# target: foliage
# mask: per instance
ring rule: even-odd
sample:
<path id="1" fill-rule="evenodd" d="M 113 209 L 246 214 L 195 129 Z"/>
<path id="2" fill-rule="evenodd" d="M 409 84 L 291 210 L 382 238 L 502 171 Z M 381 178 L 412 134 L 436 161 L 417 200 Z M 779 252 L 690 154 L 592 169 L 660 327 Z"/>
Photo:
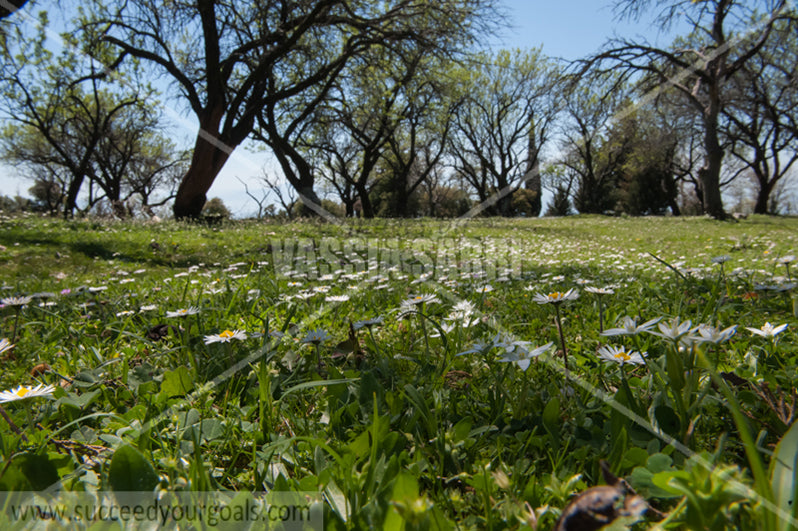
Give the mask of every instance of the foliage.
<path id="1" fill-rule="evenodd" d="M 204 216 L 209 217 L 224 219 L 230 218 L 231 213 L 220 197 L 214 197 L 207 201 L 202 211 Z"/>

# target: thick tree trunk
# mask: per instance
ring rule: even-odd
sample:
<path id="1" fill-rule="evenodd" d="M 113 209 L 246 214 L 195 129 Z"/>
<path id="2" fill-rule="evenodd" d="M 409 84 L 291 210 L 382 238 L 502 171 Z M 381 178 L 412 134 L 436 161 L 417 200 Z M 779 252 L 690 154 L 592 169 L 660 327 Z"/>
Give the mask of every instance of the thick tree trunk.
<path id="1" fill-rule="evenodd" d="M 203 128 L 196 141 L 191 163 L 179 186 L 175 199 L 173 210 L 176 219 L 199 218 L 207 198 L 206 194 L 231 154 L 223 148 L 210 142 L 203 136 L 202 131 L 206 134 L 215 128 Z M 236 146 L 230 146 L 231 150 Z"/>
<path id="2" fill-rule="evenodd" d="M 754 208 L 754 214 L 768 214 L 768 206 L 770 195 L 772 188 L 769 183 L 762 183 L 760 179 L 760 186 L 757 195 L 757 199 Z"/>
<path id="3" fill-rule="evenodd" d="M 361 206 L 361 214 L 363 218 L 370 219 L 374 218 L 374 208 L 369 196 L 368 191 L 365 186 L 359 183 L 356 183 L 355 188 L 357 197 L 359 198 Z"/>
<path id="4" fill-rule="evenodd" d="M 65 199 L 63 216 L 64 214 L 64 220 L 72 217 L 77 206 L 77 197 L 84 180 L 84 174 L 75 176 L 73 175 L 70 181 Z"/>
<path id="5" fill-rule="evenodd" d="M 716 219 L 724 220 L 727 216 L 724 210 L 722 200 L 720 188 L 720 177 L 723 155 L 723 151 L 719 143 L 716 128 L 712 125 L 708 125 L 706 131 L 705 138 L 706 160 L 705 166 L 699 172 L 699 176 L 703 193 L 703 204 L 705 213 Z"/>

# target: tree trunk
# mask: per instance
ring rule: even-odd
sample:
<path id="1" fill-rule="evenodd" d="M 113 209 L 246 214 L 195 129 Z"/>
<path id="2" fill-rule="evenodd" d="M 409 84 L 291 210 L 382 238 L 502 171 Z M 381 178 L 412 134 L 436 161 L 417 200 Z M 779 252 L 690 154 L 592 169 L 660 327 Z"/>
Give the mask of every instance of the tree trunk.
<path id="1" fill-rule="evenodd" d="M 360 201 L 361 205 L 361 214 L 363 218 L 370 219 L 374 218 L 374 208 L 372 203 L 370 199 L 368 191 L 365 186 L 359 183 L 355 183 L 355 188 L 356 194 Z"/>
<path id="2" fill-rule="evenodd" d="M 760 183 L 759 189 L 757 193 L 757 199 L 754 208 L 754 214 L 768 214 L 768 206 L 770 195 L 772 191 L 772 186 L 767 182 L 763 183 L 760 179 Z"/>
<path id="3" fill-rule="evenodd" d="M 706 127 L 705 139 L 706 161 L 705 165 L 699 172 L 699 178 L 701 182 L 703 194 L 703 204 L 705 213 L 718 220 L 723 220 L 727 217 L 723 207 L 720 186 L 720 177 L 723 155 L 723 151 L 720 145 L 717 132 L 716 123 L 708 123 Z"/>
<path id="4" fill-rule="evenodd" d="M 531 126 L 528 143 L 527 162 L 527 171 L 524 177 L 525 188 L 535 192 L 535 197 L 531 206 L 531 213 L 532 217 L 539 217 L 542 207 L 542 190 L 540 172 L 540 167 L 538 154 L 539 150 L 536 141 L 534 126 Z"/>
<path id="5" fill-rule="evenodd" d="M 84 179 L 84 175 L 73 175 L 70 181 L 66 196 L 64 206 L 64 220 L 72 217 L 76 208 L 77 197 L 78 195 Z"/>
<path id="6" fill-rule="evenodd" d="M 176 219 L 199 218 L 207 198 L 206 194 L 226 162 L 235 146 L 230 146 L 230 153 L 204 137 L 216 128 L 207 128 L 203 127 L 196 140 L 191 163 L 179 186 L 175 199 L 173 210 Z M 218 135 L 213 135 L 213 138 L 218 140 Z"/>

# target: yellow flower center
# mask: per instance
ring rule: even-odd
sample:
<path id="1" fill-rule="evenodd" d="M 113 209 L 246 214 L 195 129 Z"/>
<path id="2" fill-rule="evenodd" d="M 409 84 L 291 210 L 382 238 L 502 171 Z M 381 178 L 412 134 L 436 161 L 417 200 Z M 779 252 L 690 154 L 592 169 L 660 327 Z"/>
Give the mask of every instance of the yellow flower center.
<path id="1" fill-rule="evenodd" d="M 553 292 L 548 295 L 548 297 L 551 299 L 557 300 L 563 297 L 564 294 L 560 292 Z"/>
<path id="2" fill-rule="evenodd" d="M 227 330 L 225 330 L 219 334 L 219 337 L 224 338 L 230 338 L 234 336 L 234 334 L 232 331 L 225 329 Z"/>
<path id="3" fill-rule="evenodd" d="M 625 352 L 622 351 L 615 354 L 614 357 L 623 361 L 628 361 L 632 358 Z"/>
<path id="4" fill-rule="evenodd" d="M 30 389 L 26 387 L 21 387 L 16 393 L 16 395 L 20 398 L 24 398 L 30 391 Z"/>

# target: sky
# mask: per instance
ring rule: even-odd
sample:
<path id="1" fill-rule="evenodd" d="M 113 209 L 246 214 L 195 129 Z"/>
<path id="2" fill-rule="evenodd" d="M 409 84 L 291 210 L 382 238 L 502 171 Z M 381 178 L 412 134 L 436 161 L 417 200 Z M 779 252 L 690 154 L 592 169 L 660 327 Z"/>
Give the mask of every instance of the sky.
<path id="1" fill-rule="evenodd" d="M 661 34 L 646 21 L 635 23 L 616 20 L 612 8 L 612 0 L 501 0 L 511 27 L 504 28 L 490 45 L 495 48 L 529 48 L 542 46 L 544 55 L 569 60 L 573 60 L 595 52 L 612 36 L 636 38 L 642 37 L 655 44 L 665 45 L 672 40 L 673 34 Z M 261 197 L 262 186 L 259 181 L 266 158 L 240 146 L 234 153 L 208 193 L 208 198 L 219 196 L 237 218 L 255 214 L 257 207 L 256 203 L 246 195 L 244 188 L 239 179 L 246 181 L 252 194 Z M 176 141 L 183 139 L 189 146 L 196 133 L 196 120 L 182 113 L 177 102 L 171 101 L 164 106 L 165 115 L 174 123 L 173 133 Z M 0 168 L 0 193 L 7 195 L 24 195 L 32 183 L 14 177 L 13 168 Z"/>

